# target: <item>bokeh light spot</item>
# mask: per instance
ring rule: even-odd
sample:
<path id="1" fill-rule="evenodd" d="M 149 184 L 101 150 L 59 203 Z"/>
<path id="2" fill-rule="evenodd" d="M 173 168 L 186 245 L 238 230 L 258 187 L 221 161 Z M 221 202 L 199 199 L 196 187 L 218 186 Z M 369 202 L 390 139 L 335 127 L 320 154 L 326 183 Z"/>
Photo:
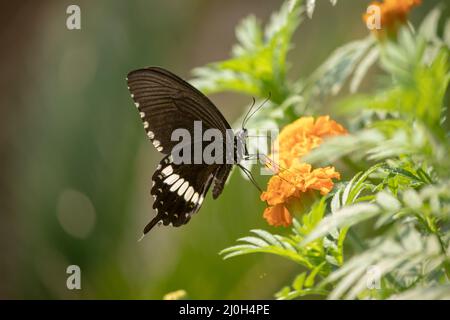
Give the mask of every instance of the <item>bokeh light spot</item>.
<path id="1" fill-rule="evenodd" d="M 62 228 L 70 235 L 77 238 L 83 239 L 87 238 L 95 226 L 96 216 L 95 208 L 89 198 L 84 194 L 72 189 L 66 189 L 60 194 L 57 205 L 57 214 L 58 220 Z"/>

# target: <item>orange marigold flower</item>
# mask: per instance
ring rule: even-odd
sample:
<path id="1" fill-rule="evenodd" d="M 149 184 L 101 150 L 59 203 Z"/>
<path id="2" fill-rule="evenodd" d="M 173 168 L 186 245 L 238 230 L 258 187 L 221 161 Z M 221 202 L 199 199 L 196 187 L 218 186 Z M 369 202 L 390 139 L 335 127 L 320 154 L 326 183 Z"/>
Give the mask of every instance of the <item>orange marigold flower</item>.
<path id="1" fill-rule="evenodd" d="M 315 121 L 313 117 L 302 117 L 283 128 L 277 140 L 275 151 L 278 155 L 279 164 L 284 168 L 288 168 L 291 166 L 293 159 L 299 159 L 321 144 L 324 138 L 333 136 L 345 134 L 347 131 L 339 124 L 328 116 L 320 116 Z"/>
<path id="2" fill-rule="evenodd" d="M 263 216 L 270 225 L 277 226 L 289 226 L 292 221 L 292 216 L 290 212 L 290 208 L 296 208 L 310 202 L 311 191 L 319 191 L 321 195 L 326 195 L 334 187 L 333 179 L 340 179 L 340 174 L 331 167 L 313 169 L 311 165 L 298 161 L 294 161 L 292 165 L 289 169 L 281 171 L 278 175 L 272 177 L 269 182 L 267 190 L 261 194 L 261 200 L 266 201 L 269 206 L 264 212 Z"/>
<path id="3" fill-rule="evenodd" d="M 263 216 L 270 225 L 288 227 L 292 222 L 292 211 L 303 211 L 315 198 L 318 192 L 322 195 L 329 193 L 334 186 L 333 179 L 340 179 L 340 174 L 332 167 L 319 168 L 313 169 L 311 165 L 301 162 L 301 158 L 322 143 L 324 138 L 334 136 L 346 134 L 346 129 L 328 116 L 322 116 L 315 119 L 311 117 L 303 117 L 286 126 L 279 135 L 275 149 L 281 169 L 276 176 L 271 177 L 266 191 L 261 194 L 261 200 L 266 202 L 269 206 L 265 210 Z M 269 162 L 268 167 L 277 167 Z"/>
<path id="4" fill-rule="evenodd" d="M 371 3 L 371 5 L 379 7 L 381 15 L 381 30 L 374 30 L 378 36 L 385 36 L 383 35 L 388 34 L 396 33 L 397 29 L 406 22 L 408 14 L 412 9 L 413 7 L 421 4 L 421 0 L 384 0 L 383 4 L 377 1 Z M 368 13 L 363 15 L 363 20 L 367 23 L 372 19 L 372 15 Z"/>

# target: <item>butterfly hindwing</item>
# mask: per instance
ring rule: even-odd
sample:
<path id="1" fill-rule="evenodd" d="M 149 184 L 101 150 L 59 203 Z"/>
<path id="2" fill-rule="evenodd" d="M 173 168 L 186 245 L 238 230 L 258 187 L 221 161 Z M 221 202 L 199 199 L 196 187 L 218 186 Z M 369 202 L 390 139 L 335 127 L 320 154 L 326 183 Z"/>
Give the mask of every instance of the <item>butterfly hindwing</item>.
<path id="1" fill-rule="evenodd" d="M 153 207 L 158 215 L 151 221 L 145 229 L 143 233 L 147 233 L 157 222 L 161 221 L 165 225 L 171 224 L 176 227 L 186 224 L 190 219 L 192 214 L 196 213 L 200 208 L 208 190 L 217 172 L 224 166 L 232 166 L 230 165 L 183 164 L 174 164 L 170 155 L 166 155 L 161 161 L 152 178 L 152 185 L 151 193 L 154 198 L 154 202 Z"/>

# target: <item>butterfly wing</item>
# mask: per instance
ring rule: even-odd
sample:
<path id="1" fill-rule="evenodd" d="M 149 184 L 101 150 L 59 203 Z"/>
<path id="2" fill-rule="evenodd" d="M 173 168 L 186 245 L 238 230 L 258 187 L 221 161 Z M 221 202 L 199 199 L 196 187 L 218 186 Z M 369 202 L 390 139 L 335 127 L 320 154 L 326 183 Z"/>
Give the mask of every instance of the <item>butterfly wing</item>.
<path id="1" fill-rule="evenodd" d="M 157 223 L 161 222 L 166 225 L 180 226 L 187 223 L 193 214 L 198 211 L 213 181 L 215 186 L 214 199 L 219 195 L 231 169 L 232 165 L 228 164 L 174 164 L 170 153 L 178 141 L 171 141 L 172 132 L 177 129 L 187 129 L 194 137 L 194 121 L 201 121 L 203 130 L 212 128 L 219 129 L 225 138 L 226 131 L 230 126 L 223 116 L 210 100 L 195 88 L 180 78 L 168 71 L 157 67 L 151 67 L 130 72 L 127 78 L 128 87 L 135 104 L 139 111 L 147 134 L 158 151 L 166 155 L 160 163 L 152 178 L 153 185 L 151 191 L 155 201 L 153 207 L 157 214 L 144 229 L 144 234 L 151 230 Z"/>
<path id="2" fill-rule="evenodd" d="M 150 68 L 141 69 L 130 72 L 127 77 L 127 81 L 129 90 L 142 119 L 147 135 L 159 152 L 168 154 L 179 141 L 171 141 L 171 136 L 173 131 L 180 128 L 187 129 L 193 135 L 194 121 L 201 121 L 203 129 L 215 128 L 221 130 L 225 135 L 226 129 L 230 129 L 230 126 L 224 117 L 209 99 L 198 90 L 182 79 L 170 72 L 158 67 L 148 67 Z"/>
<path id="3" fill-rule="evenodd" d="M 219 170 L 225 166 L 231 167 L 231 165 L 182 164 L 173 164 L 171 155 L 167 155 L 161 161 L 152 178 L 152 185 L 151 193 L 155 200 L 153 206 L 157 214 L 149 224 L 144 228 L 144 234 L 151 230 L 151 228 L 161 221 L 165 225 L 171 224 L 176 227 L 186 224 L 190 219 L 192 214 L 196 213 L 200 208 L 205 196 Z"/>

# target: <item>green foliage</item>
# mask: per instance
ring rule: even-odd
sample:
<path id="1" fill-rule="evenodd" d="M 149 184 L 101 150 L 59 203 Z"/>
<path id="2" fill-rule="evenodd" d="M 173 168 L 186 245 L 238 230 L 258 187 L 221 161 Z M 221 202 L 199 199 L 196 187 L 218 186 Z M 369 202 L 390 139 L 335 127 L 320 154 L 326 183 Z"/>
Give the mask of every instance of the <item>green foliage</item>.
<path id="1" fill-rule="evenodd" d="M 301 20 L 300 16 L 301 12 L 300 0 L 285 3 L 279 11 L 273 15 L 268 25 L 263 29 L 260 23 L 254 16 L 250 16 L 243 20 L 236 30 L 236 36 L 239 43 L 233 47 L 231 59 L 214 63 L 194 70 L 195 79 L 191 82 L 205 93 L 229 90 L 245 93 L 259 97 L 266 97 L 270 91 L 272 101 L 280 103 L 289 95 L 289 88 L 286 78 L 286 73 L 289 66 L 286 61 L 286 55 L 291 47 L 290 40 Z"/>
<path id="2" fill-rule="evenodd" d="M 332 240 L 328 239 L 325 247 L 321 239 L 315 242 L 311 242 L 306 246 L 300 245 L 308 235 L 322 219 L 326 209 L 325 198 L 313 206 L 310 212 L 302 217 L 301 223 L 295 220 L 293 224 L 292 234 L 286 237 L 278 235 L 273 235 L 265 230 L 251 230 L 257 237 L 252 236 L 239 239 L 237 240 L 246 244 L 230 247 L 221 251 L 225 259 L 239 255 L 258 252 L 275 254 L 289 259 L 308 268 L 315 268 L 322 264 L 325 259 L 333 265 L 339 265 L 342 260 L 342 248 L 339 247 L 337 242 L 340 236 L 338 232 L 332 234 Z M 327 268 L 324 266 L 321 267 L 322 272 L 326 272 Z"/>
<path id="3" fill-rule="evenodd" d="M 381 67 L 392 77 L 393 83 L 385 89 L 374 95 L 361 96 L 357 99 L 352 98 L 345 104 L 341 105 L 341 109 L 362 109 L 381 110 L 401 113 L 403 117 L 413 120 L 420 119 L 431 129 L 440 131 L 440 125 L 443 101 L 449 80 L 448 49 L 443 47 L 432 56 L 426 54 L 426 41 L 419 36 L 415 37 L 408 29 L 402 29 L 397 42 L 388 42 L 381 48 Z"/>
<path id="4" fill-rule="evenodd" d="M 250 231 L 257 236 L 251 236 L 238 239 L 238 241 L 245 243 L 224 249 L 220 254 L 224 255 L 225 259 L 241 255 L 253 253 L 267 253 L 279 256 L 290 260 L 310 270 L 308 274 L 304 273 L 294 281 L 293 290 L 286 291 L 286 287 L 276 295 L 282 299 L 292 299 L 303 295 L 320 294 L 327 294 L 326 290 L 313 288 L 317 276 L 323 278 L 329 274 L 333 269 L 341 265 L 343 261 L 343 248 L 342 243 L 345 236 L 346 230 L 334 230 L 326 237 L 310 241 L 305 246 L 303 243 L 310 232 L 315 229 L 318 223 L 322 221 L 323 217 L 326 212 L 326 197 L 314 204 L 309 212 L 302 217 L 301 221 L 294 220 L 291 234 L 287 236 L 275 235 L 263 230 L 254 230 Z"/>
<path id="5" fill-rule="evenodd" d="M 371 37 L 351 42 L 335 50 L 325 62 L 320 66 L 316 70 L 313 74 L 306 79 L 304 87 L 302 89 L 302 93 L 305 97 L 306 106 L 302 109 L 311 108 L 320 108 L 320 103 L 326 97 L 330 95 L 337 95 L 343 87 L 352 74 L 354 74 L 351 84 L 351 89 L 356 90 L 367 72 L 377 57 L 373 52 L 374 39 Z"/>
<path id="6" fill-rule="evenodd" d="M 232 49 L 232 55 L 230 59 L 213 63 L 193 70 L 194 78 L 190 82 L 205 93 L 232 91 L 246 94 L 264 100 L 270 96 L 270 102 L 251 119 L 249 126 L 267 128 L 271 126 L 283 126 L 305 113 L 308 108 L 314 110 L 320 107 L 320 101 L 330 95 L 337 95 L 351 77 L 351 89 L 356 90 L 369 69 L 375 62 L 379 52 L 374 49 L 375 42 L 372 37 L 352 42 L 335 50 L 326 61 L 309 76 L 292 81 L 286 76 L 290 65 L 287 59 L 287 54 L 293 46 L 291 42 L 293 34 L 301 22 L 305 11 L 300 0 L 294 0 L 285 2 L 279 11 L 273 14 L 267 26 L 263 28 L 258 20 L 253 15 L 246 18 L 236 27 L 236 35 L 238 42 Z M 306 10 L 310 16 L 316 2 L 308 0 Z M 333 0 L 331 2 L 334 6 L 337 1 Z"/>
<path id="7" fill-rule="evenodd" d="M 351 134 L 330 139 L 301 160 L 316 165 L 324 164 L 341 165 L 345 174 L 344 181 L 336 185 L 332 193 L 315 202 L 307 213 L 294 220 L 292 229 L 284 235 L 274 234 L 260 229 L 251 231 L 253 235 L 237 239 L 240 244 L 221 250 L 224 259 L 252 253 L 269 253 L 292 261 L 300 265 L 300 271 L 291 284 L 275 294 L 278 299 L 294 299 L 313 295 L 324 296 L 330 299 L 411 299 L 418 298 L 441 299 L 450 297 L 449 281 L 450 273 L 449 243 L 450 213 L 450 186 L 448 156 L 450 149 L 446 124 L 446 98 L 449 80 L 449 21 L 441 37 L 438 32 L 439 8 L 432 10 L 417 31 L 404 27 L 395 39 L 378 40 L 372 36 L 346 44 L 336 50 L 310 76 L 291 82 L 285 77 L 289 66 L 286 60 L 292 34 L 300 22 L 303 11 L 300 1 L 285 3 L 264 31 L 254 17 L 246 18 L 237 29 L 238 45 L 234 46 L 232 59 L 212 64 L 196 70 L 194 83 L 209 92 L 231 90 L 263 98 L 272 93 L 271 102 L 255 118 L 251 124 L 258 128 L 268 124 L 281 126 L 306 113 L 319 113 L 325 97 L 338 94 L 348 83 L 350 95 L 337 104 L 339 113 L 349 118 L 347 125 Z M 382 83 L 368 93 L 356 93 L 363 79 L 374 64 L 380 65 Z M 315 5 L 315 1 L 306 1 L 306 12 L 311 18 Z"/>

